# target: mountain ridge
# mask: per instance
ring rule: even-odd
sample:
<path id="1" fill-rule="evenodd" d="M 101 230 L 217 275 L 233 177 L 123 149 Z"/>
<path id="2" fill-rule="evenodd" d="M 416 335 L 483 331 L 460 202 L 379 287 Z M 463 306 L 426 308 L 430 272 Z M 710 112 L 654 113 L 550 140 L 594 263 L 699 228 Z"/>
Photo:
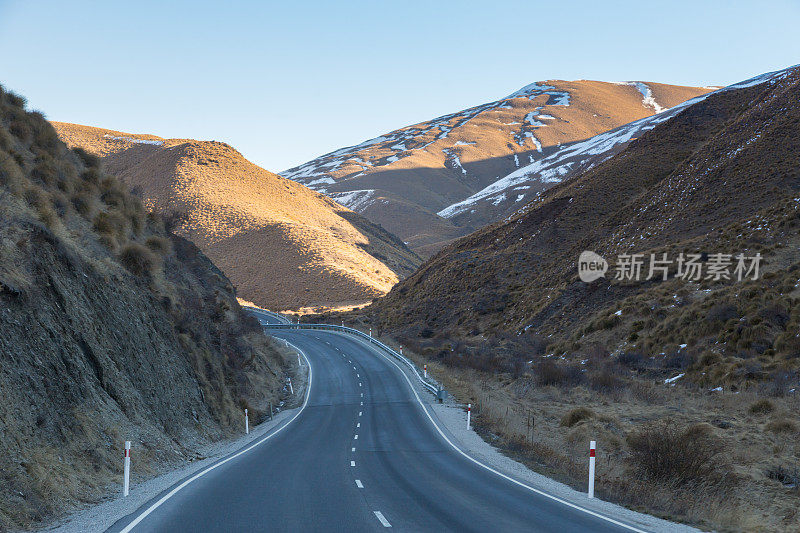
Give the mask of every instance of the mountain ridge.
<path id="1" fill-rule="evenodd" d="M 500 99 L 396 130 L 354 146 L 337 150 L 280 173 L 344 203 L 395 233 L 421 254 L 430 255 L 446 243 L 498 219 L 490 205 L 491 216 L 449 218 L 441 216 L 448 207 L 463 201 L 520 167 L 548 156 L 562 145 L 577 142 L 672 106 L 712 89 L 671 86 L 653 83 L 548 80 L 531 84 Z M 511 204 L 521 201 L 534 191 L 520 191 Z"/>
<path id="2" fill-rule="evenodd" d="M 185 139 L 165 139 L 152 135 L 141 135 L 64 123 L 53 123 L 60 135 L 70 146 L 80 146 L 101 157 L 105 166 L 142 194 L 148 206 L 168 215 L 174 222 L 178 233 L 194 241 L 232 278 L 243 299 L 277 310 L 364 303 L 387 292 L 399 279 L 412 272 L 420 261 L 401 241 L 378 226 L 324 196 L 254 165 L 226 143 Z"/>

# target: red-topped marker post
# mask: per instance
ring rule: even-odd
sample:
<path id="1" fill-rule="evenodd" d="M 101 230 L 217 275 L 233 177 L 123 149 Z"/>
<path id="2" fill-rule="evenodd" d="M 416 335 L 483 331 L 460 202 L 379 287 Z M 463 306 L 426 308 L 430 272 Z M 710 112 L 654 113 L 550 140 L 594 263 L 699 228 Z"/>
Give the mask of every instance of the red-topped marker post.
<path id="1" fill-rule="evenodd" d="M 590 441 L 589 464 L 589 471 L 588 494 L 589 499 L 594 497 L 595 466 L 596 454 L 596 441 Z"/>

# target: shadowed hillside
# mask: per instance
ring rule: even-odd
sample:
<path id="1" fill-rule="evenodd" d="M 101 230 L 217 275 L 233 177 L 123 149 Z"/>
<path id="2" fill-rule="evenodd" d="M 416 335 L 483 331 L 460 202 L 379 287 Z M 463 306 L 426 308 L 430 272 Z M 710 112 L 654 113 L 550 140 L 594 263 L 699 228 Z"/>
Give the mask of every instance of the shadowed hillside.
<path id="1" fill-rule="evenodd" d="M 795 530 L 798 526 L 798 393 L 800 385 L 800 135 L 800 67 L 757 77 L 708 96 L 648 130 L 614 157 L 549 190 L 506 219 L 449 245 L 365 312 L 348 315 L 350 320 L 392 337 L 418 362 L 424 362 L 462 401 L 475 404 L 476 428 L 492 443 L 533 468 L 583 489 L 585 480 L 583 457 L 587 440 L 596 439 L 606 458 L 598 478 L 600 497 L 716 530 Z M 606 275 L 590 283 L 578 279 L 578 257 L 588 249 L 610 261 Z M 640 279 L 622 278 L 623 254 L 643 254 Z M 760 253 L 759 276 L 750 271 L 737 280 L 738 254 L 750 259 Z M 700 277 L 678 271 L 681 253 L 700 267 Z M 651 256 L 668 259 L 666 281 L 661 270 L 650 275 Z"/>
<path id="2" fill-rule="evenodd" d="M 97 157 L 67 148 L 41 114 L 24 110 L 22 97 L 0 90 L 0 376 L 0 529 L 35 526 L 80 502 L 93 502 L 118 490 L 123 442 L 131 439 L 137 456 L 134 484 L 196 454 L 197 446 L 240 432 L 243 408 L 248 407 L 255 421 L 263 417 L 267 401 L 280 401 L 286 364 L 278 348 L 266 339 L 257 321 L 241 310 L 230 281 L 191 243 L 166 231 L 161 217 L 148 212 L 117 178 L 100 170 Z"/>

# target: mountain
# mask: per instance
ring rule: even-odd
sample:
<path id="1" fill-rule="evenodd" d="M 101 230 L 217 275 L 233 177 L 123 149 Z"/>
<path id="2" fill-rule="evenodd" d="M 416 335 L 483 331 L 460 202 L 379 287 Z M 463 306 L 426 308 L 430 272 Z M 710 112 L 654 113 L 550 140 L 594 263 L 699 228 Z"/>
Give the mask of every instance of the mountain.
<path id="1" fill-rule="evenodd" d="M 800 349 L 795 333 L 800 319 L 797 283 L 800 212 L 800 136 L 800 71 L 797 67 L 757 77 L 705 96 L 649 123 L 646 131 L 615 156 L 546 191 L 507 218 L 448 246 L 371 308 L 380 324 L 407 340 L 438 334 L 477 342 L 489 335 L 524 333 L 518 341 L 534 338 L 542 350 L 572 358 L 582 358 L 600 346 L 615 354 L 632 353 L 661 362 L 678 353 L 687 377 L 708 386 L 742 387 L 751 380 L 764 380 L 777 371 L 797 372 Z M 615 257 L 639 252 L 647 259 L 667 253 L 673 261 L 670 272 L 675 273 L 678 254 L 700 253 L 702 266 L 709 269 L 717 253 L 734 256 L 763 256 L 762 278 L 735 283 L 728 280 L 687 282 L 681 279 L 629 281 L 614 279 Z M 579 281 L 576 265 L 584 250 L 594 251 L 611 262 L 607 276 L 591 283 Z"/>
<path id="2" fill-rule="evenodd" d="M 797 437 L 800 431 L 797 397 L 800 384 L 800 66 L 754 78 L 700 98 L 638 135 L 614 156 L 556 184 L 506 218 L 446 246 L 415 273 L 367 309 L 334 318 L 372 329 L 383 340 L 403 345 L 405 355 L 427 368 L 462 404 L 472 402 L 475 430 L 500 451 L 583 492 L 586 486 L 585 455 L 588 442 L 595 441 L 603 458 L 595 485 L 603 499 L 714 531 L 796 531 L 800 526 L 797 510 Z"/>
<path id="3" fill-rule="evenodd" d="M 573 155 L 581 142 L 628 123 L 651 116 L 714 89 L 676 86 L 657 83 L 548 80 L 531 84 L 501 99 L 393 131 L 355 146 L 341 149 L 285 171 L 281 175 L 321 192 L 367 217 L 403 239 L 414 250 L 423 255 L 430 255 L 448 242 L 503 217 L 570 173 L 600 159 L 596 152 L 592 161 Z M 513 187 L 502 185 L 527 166 L 539 164 L 546 177 L 523 180 L 512 178 Z M 617 143 L 608 143 L 601 153 L 608 158 L 618 149 Z"/>
<path id="4" fill-rule="evenodd" d="M 393 235 L 339 204 L 290 180 L 286 180 L 251 163 L 229 145 L 220 142 L 162 138 L 151 135 L 138 135 L 73 124 L 53 123 L 60 136 L 69 146 L 80 147 L 100 157 L 104 166 L 141 194 L 148 206 L 166 215 L 175 225 L 175 231 L 198 245 L 232 279 L 240 297 L 267 308 L 282 310 L 306 307 L 364 303 L 389 291 L 397 281 L 411 273 L 421 260 Z"/>
<path id="5" fill-rule="evenodd" d="M 96 502 L 118 483 L 124 440 L 133 440 L 137 482 L 195 456 L 200 445 L 240 433 L 243 407 L 249 407 L 255 421 L 263 418 L 268 401 L 280 402 L 288 364 L 279 348 L 266 339 L 257 321 L 242 311 L 230 282 L 193 244 L 166 231 L 161 217 L 148 212 L 117 178 L 100 170 L 97 157 L 67 148 L 41 114 L 24 110 L 24 99 L 0 88 L 0 395 L 0 530 L 34 527 L 79 503 Z"/>

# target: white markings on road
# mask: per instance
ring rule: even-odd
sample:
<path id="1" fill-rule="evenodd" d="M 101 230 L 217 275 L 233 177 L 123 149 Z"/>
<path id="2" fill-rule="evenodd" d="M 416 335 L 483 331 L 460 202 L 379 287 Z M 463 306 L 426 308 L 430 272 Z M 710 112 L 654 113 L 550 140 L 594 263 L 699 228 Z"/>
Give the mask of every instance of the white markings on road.
<path id="1" fill-rule="evenodd" d="M 363 402 L 360 402 L 360 405 L 363 406 Z M 363 392 L 362 395 L 363 397 Z"/>
<path id="2" fill-rule="evenodd" d="M 364 487 L 362 483 L 358 478 L 357 480 L 356 478 L 355 483 L 357 487 L 363 489 Z"/>
<path id="3" fill-rule="evenodd" d="M 359 384 L 360 388 L 362 385 L 362 384 L 360 381 Z"/>
<path id="4" fill-rule="evenodd" d="M 435 421 L 425 406 L 410 379 L 400 366 L 393 360 L 383 353 L 369 346 L 376 353 L 399 370 L 415 397 L 418 404 L 422 409 L 424 413 L 441 437 L 458 453 L 465 458 L 478 466 L 516 485 L 557 502 L 575 510 L 580 511 L 628 530 L 640 533 L 646 533 L 645 531 L 597 512 L 588 509 L 528 485 L 500 472 L 470 456 L 450 440 Z"/>
<path id="5" fill-rule="evenodd" d="M 358 434 L 356 434 L 355 433 L 354 440 L 357 440 L 358 438 Z"/>
<path id="6" fill-rule="evenodd" d="M 358 423 L 357 426 L 357 428 L 360 428 L 360 423 Z"/>
<path id="7" fill-rule="evenodd" d="M 362 411 L 359 411 L 359 415 L 357 416 L 362 416 Z"/>
<path id="8" fill-rule="evenodd" d="M 308 405 L 313 381 L 313 370 L 309 361 L 304 352 L 293 345 L 291 346 L 297 350 L 302 354 L 308 366 L 308 375 L 306 392 L 303 404 L 297 413 L 283 425 L 259 440 L 235 454 L 210 466 L 191 477 L 176 487 L 149 507 L 119 532 L 122 533 L 130 533 L 138 524 L 159 507 L 181 490 L 191 483 L 226 463 L 252 450 L 270 439 L 281 432 L 291 424 L 294 420 L 298 418 Z"/>
<path id="9" fill-rule="evenodd" d="M 355 452 L 355 447 L 352 447 L 351 450 L 353 452 Z"/>
<path id="10" fill-rule="evenodd" d="M 363 393 L 362 392 L 360 396 L 363 397 Z M 363 406 L 363 401 L 362 404 Z"/>
<path id="11" fill-rule="evenodd" d="M 360 377 L 360 375 L 361 374 L 357 373 L 357 377 Z"/>
<path id="12" fill-rule="evenodd" d="M 374 511 L 375 516 L 376 516 L 383 526 L 388 528 L 393 526 L 388 522 L 388 521 L 383 515 L 380 511 Z"/>
<path id="13" fill-rule="evenodd" d="M 350 464 L 351 467 L 355 467 L 356 465 L 355 466 L 355 461 L 351 461 Z"/>

